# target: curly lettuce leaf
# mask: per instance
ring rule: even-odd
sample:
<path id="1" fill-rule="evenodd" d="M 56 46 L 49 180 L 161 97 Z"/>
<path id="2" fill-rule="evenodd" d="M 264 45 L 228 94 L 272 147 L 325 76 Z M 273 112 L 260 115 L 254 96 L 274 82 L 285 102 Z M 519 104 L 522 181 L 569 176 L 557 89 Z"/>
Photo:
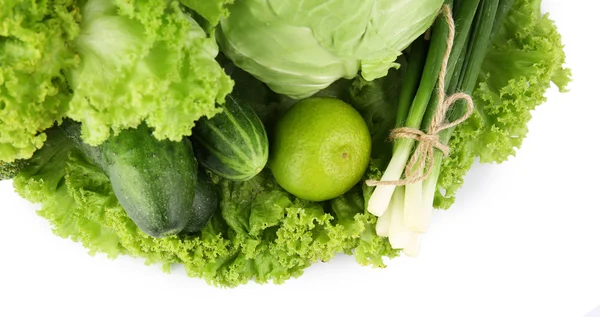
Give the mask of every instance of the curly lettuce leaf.
<path id="1" fill-rule="evenodd" d="M 313 203 L 300 200 L 292 196 L 277 185 L 267 170 L 247 182 L 220 180 L 218 184 L 222 193 L 221 212 L 212 218 L 200 234 L 175 236 L 158 239 L 145 234 L 129 219 L 113 194 L 108 178 L 100 169 L 89 162 L 59 130 L 51 130 L 48 141 L 43 148 L 34 154 L 30 164 L 14 180 L 15 189 L 25 198 L 41 204 L 40 215 L 50 221 L 57 235 L 77 241 L 89 249 L 91 254 L 102 252 L 113 258 L 125 254 L 146 259 L 147 264 L 161 263 L 167 272 L 172 264 L 183 264 L 189 276 L 204 278 L 208 283 L 223 286 L 234 286 L 254 280 L 259 283 L 270 281 L 280 283 L 292 277 L 299 277 L 306 268 L 316 262 L 329 260 L 337 253 L 354 253 L 358 262 L 363 265 L 384 266 L 383 257 L 397 255 L 386 240 L 375 235 L 375 217 L 363 211 L 364 201 L 359 187 L 341 197 L 326 203 Z"/>
<path id="2" fill-rule="evenodd" d="M 0 181 L 3 180 L 8 180 L 13 178 L 27 165 L 27 161 L 25 160 L 16 160 L 16 161 L 9 163 L 0 161 Z"/>
<path id="3" fill-rule="evenodd" d="M 434 204 L 436 208 L 447 208 L 453 203 L 456 192 L 463 185 L 463 177 L 477 158 L 483 163 L 502 162 L 515 154 L 528 132 L 527 125 L 531 117 L 531 111 L 546 100 L 544 95 L 553 82 L 561 92 L 566 91 L 566 87 L 570 80 L 570 70 L 564 68 L 565 58 L 561 37 L 554 22 L 547 15 L 542 15 L 540 5 L 542 1 L 530 0 L 516 0 L 485 59 L 477 88 L 473 94 L 477 109 L 476 113 L 466 122 L 456 129 L 449 144 L 452 150 L 451 155 L 443 161 Z"/>
<path id="4" fill-rule="evenodd" d="M 234 3 L 234 0 L 179 0 L 182 4 L 197 12 L 201 16 L 210 24 L 210 26 L 214 27 L 220 22 L 221 18 L 225 18 L 229 15 L 228 6 Z"/>
<path id="5" fill-rule="evenodd" d="M 0 161 L 11 162 L 17 159 L 27 159 L 44 144 L 46 137 L 44 131 L 66 117 L 82 122 L 83 138 L 88 144 L 99 145 L 110 135 L 124 129 L 138 126 L 143 120 L 152 128 L 157 139 L 179 140 L 184 136 L 190 134 L 194 121 L 203 116 L 210 117 L 219 112 L 218 106 L 232 89 L 233 82 L 224 72 L 215 59 L 218 53 L 218 45 L 182 8 L 177 2 L 160 0 L 137 1 L 125 0 L 74 0 L 20 1 L 3 1 L 0 13 Z M 202 5 L 211 8 L 207 3 L 221 3 L 214 0 Z M 211 10 L 211 14 L 221 14 Z"/>
<path id="6" fill-rule="evenodd" d="M 81 59 L 81 65 L 71 71 L 69 81 L 74 93 L 66 115 L 82 123 L 82 139 L 92 145 L 99 145 L 110 136 L 111 132 L 116 133 L 124 129 L 138 126 L 143 120 L 153 129 L 155 137 L 159 139 L 181 140 L 182 136 L 190 135 L 195 120 L 203 116 L 211 117 L 220 112 L 215 103 L 223 103 L 225 96 L 232 90 L 233 83 L 215 60 L 219 50 L 215 40 L 208 37 L 202 28 L 190 17 L 182 11 L 178 3 L 161 0 L 140 1 L 118 0 L 111 1 L 90 0 L 81 6 L 82 15 L 81 34 L 74 41 L 74 47 Z"/>
<path id="7" fill-rule="evenodd" d="M 3 0 L 0 11 L 0 161 L 10 162 L 31 157 L 34 151 L 41 148 L 46 139 L 46 135 L 43 131 L 65 116 L 67 103 L 70 97 L 62 69 L 77 65 L 77 57 L 70 47 L 64 43 L 71 41 L 79 33 L 78 20 L 78 12 L 72 0 L 35 1 L 31 0 Z"/>

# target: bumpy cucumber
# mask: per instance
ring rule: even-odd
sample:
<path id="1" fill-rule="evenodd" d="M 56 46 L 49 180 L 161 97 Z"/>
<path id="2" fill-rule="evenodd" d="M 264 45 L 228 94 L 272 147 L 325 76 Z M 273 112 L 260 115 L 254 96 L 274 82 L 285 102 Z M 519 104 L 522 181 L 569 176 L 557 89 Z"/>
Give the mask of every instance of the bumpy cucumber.
<path id="1" fill-rule="evenodd" d="M 202 118 L 198 121 L 193 131 L 192 140 L 199 163 L 212 172 L 227 179 L 240 181 L 250 179 L 259 173 L 266 165 L 268 158 L 268 141 L 265 127 L 250 105 L 236 97 L 229 95 L 223 107 L 223 111 L 210 119 Z"/>
<path id="2" fill-rule="evenodd" d="M 163 237 L 176 234 L 183 230 L 190 220 L 197 180 L 197 165 L 190 142 L 186 138 L 181 142 L 174 142 L 166 140 L 159 141 L 152 135 L 152 131 L 147 126 L 142 125 L 135 129 L 127 129 L 110 138 L 100 146 L 94 147 L 86 144 L 80 138 L 80 129 L 79 124 L 70 121 L 63 123 L 63 128 L 87 157 L 101 167 L 108 176 L 117 199 L 128 215 L 139 228 L 148 235 L 155 237 Z"/>

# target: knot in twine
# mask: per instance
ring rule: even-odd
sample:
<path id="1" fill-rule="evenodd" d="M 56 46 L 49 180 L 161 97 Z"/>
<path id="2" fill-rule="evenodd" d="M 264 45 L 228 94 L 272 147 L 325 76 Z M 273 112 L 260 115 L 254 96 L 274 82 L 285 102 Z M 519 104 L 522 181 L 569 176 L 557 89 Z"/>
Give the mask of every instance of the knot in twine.
<path id="1" fill-rule="evenodd" d="M 445 156 L 449 155 L 450 148 L 440 141 L 439 133 L 460 124 L 469 118 L 474 110 L 474 103 L 470 95 L 462 92 L 456 93 L 450 96 L 446 96 L 445 91 L 445 83 L 450 55 L 454 44 L 455 31 L 455 25 L 449 5 L 444 5 L 439 13 L 444 17 L 449 28 L 446 50 L 442 61 L 442 65 L 438 79 L 437 97 L 438 101 L 436 112 L 426 133 L 418 129 L 403 127 L 392 130 L 389 137 L 393 140 L 404 138 L 405 139 L 412 139 L 419 142 L 410 160 L 407 164 L 405 170 L 405 178 L 394 181 L 385 181 L 369 180 L 365 183 L 369 186 L 402 186 L 419 182 L 427 179 L 433 170 L 435 157 L 434 149 L 439 149 Z M 451 122 L 446 121 L 447 114 L 450 108 L 459 100 L 464 100 L 467 105 L 467 111 L 463 116 Z"/>

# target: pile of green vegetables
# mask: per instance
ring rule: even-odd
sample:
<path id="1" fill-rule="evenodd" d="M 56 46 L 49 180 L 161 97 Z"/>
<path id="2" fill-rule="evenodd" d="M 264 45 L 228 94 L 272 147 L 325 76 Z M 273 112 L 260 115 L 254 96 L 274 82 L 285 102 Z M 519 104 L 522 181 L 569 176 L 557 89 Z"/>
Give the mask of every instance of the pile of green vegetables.
<path id="1" fill-rule="evenodd" d="M 307 1 L 285 0 L 7 0 L 0 6 L 0 179 L 12 179 L 18 194 L 41 207 L 39 215 L 49 220 L 56 235 L 82 243 L 92 254 L 101 252 L 113 257 L 126 254 L 162 264 L 166 271 L 174 264 L 183 264 L 189 276 L 202 278 L 212 284 L 232 287 L 252 280 L 281 282 L 300 275 L 310 264 L 331 259 L 337 253 L 353 254 L 359 264 L 385 268 L 384 258 L 417 254 L 419 236 L 427 230 L 432 207 L 448 209 L 474 161 L 501 163 L 516 152 L 525 136 L 532 109 L 544 102 L 544 94 L 553 82 L 562 92 L 570 80 L 559 32 L 552 21 L 540 11 L 541 0 L 467 0 Z M 276 123 L 297 101 L 316 96 L 335 98 L 350 104 L 361 114 L 371 133 L 371 162 L 361 181 L 340 197 L 318 202 L 301 199 L 284 190 L 276 181 L 269 167 L 269 145 Z M 446 95 L 464 91 L 473 97 L 476 109 L 466 122 L 440 133 L 440 140 L 452 149 L 446 158 L 437 150 L 433 172 L 422 182 L 399 187 L 389 186 L 368 187 L 363 180 L 399 180 L 417 142 L 409 139 L 388 140 L 389 131 L 399 126 L 426 130 L 436 109 L 438 80 L 450 26 L 438 14 L 443 5 L 450 6 L 457 30 L 447 70 Z M 450 121 L 465 113 L 465 104 L 456 103 L 447 116 Z"/>

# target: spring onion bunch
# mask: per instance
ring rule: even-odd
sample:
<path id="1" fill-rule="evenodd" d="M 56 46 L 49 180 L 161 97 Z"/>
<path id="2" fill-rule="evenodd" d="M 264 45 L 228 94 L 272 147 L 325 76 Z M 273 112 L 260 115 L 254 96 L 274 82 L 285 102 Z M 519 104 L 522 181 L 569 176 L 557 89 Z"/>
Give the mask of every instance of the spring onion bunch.
<path id="1" fill-rule="evenodd" d="M 475 88 L 482 65 L 494 33 L 498 31 L 515 0 L 463 0 L 461 1 L 446 1 L 446 5 L 452 7 L 455 32 L 454 43 L 448 60 L 444 84 L 446 96 L 457 92 L 472 93 Z M 416 257 L 420 248 L 420 236 L 428 230 L 430 222 L 437 181 L 440 174 L 443 152 L 436 151 L 431 172 L 426 179 L 403 186 L 378 185 L 369 200 L 367 210 L 378 217 L 377 230 L 378 235 L 388 237 L 392 246 L 398 249 L 403 249 L 405 254 Z M 451 27 L 441 15 L 428 33 L 414 43 L 410 48 L 408 59 L 409 67 L 399 101 L 396 123 L 397 127 L 405 127 L 427 131 L 438 105 L 437 90 L 440 86 L 438 80 L 448 42 L 448 35 Z M 405 175 L 407 163 L 413 154 L 417 141 L 407 138 L 402 138 L 395 141 L 393 156 L 380 181 L 398 181 Z M 462 117 L 466 111 L 464 102 L 454 104 L 446 120 L 452 121 Z M 441 143 L 448 144 L 454 128 L 449 128 L 439 133 Z"/>

